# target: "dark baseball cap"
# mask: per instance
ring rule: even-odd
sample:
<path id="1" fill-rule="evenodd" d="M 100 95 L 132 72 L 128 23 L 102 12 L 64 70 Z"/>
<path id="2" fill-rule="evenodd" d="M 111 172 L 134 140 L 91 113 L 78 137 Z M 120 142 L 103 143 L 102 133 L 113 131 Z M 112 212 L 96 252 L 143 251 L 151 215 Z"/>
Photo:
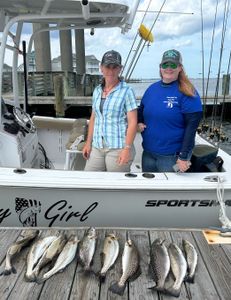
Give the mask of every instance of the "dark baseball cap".
<path id="1" fill-rule="evenodd" d="M 121 55 L 117 52 L 113 50 L 107 52 L 103 55 L 101 63 L 103 65 L 108 65 L 112 64 L 116 65 L 121 66 Z"/>
<path id="2" fill-rule="evenodd" d="M 172 62 L 178 64 L 182 64 L 182 57 L 179 51 L 178 51 L 174 49 L 170 49 L 172 50 L 168 50 L 163 53 L 162 59 L 161 63 L 170 62 Z"/>

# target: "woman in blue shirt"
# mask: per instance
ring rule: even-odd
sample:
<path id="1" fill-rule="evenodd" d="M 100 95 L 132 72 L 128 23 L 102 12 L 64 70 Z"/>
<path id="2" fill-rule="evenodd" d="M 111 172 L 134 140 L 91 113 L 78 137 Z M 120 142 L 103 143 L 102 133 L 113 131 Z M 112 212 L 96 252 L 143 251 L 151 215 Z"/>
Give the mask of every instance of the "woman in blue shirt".
<path id="1" fill-rule="evenodd" d="M 142 168 L 143 172 L 174 172 L 173 166 L 176 164 L 178 170 L 184 172 L 188 170 L 190 166 L 190 160 L 194 144 L 196 131 L 202 116 L 202 107 L 200 97 L 198 93 L 193 86 L 187 77 L 183 68 L 181 55 L 179 51 L 174 49 L 164 52 L 160 66 L 160 70 L 161 80 L 153 84 L 147 89 L 142 98 L 138 113 L 138 129 L 142 134 L 143 141 Z"/>
<path id="2" fill-rule="evenodd" d="M 124 81 L 120 80 L 119 76 L 122 67 L 121 62 L 121 55 L 117 52 L 112 50 L 105 53 L 102 59 L 100 68 L 103 75 L 103 80 L 102 84 L 96 87 L 93 93 L 93 99 L 92 112 L 88 127 L 88 135 L 86 143 L 83 149 L 83 157 L 87 160 L 85 168 L 86 171 L 101 171 L 122 172 L 126 172 L 130 171 L 130 167 L 135 155 L 135 151 L 133 145 L 137 127 L 137 108 L 136 99 L 133 90 Z"/>

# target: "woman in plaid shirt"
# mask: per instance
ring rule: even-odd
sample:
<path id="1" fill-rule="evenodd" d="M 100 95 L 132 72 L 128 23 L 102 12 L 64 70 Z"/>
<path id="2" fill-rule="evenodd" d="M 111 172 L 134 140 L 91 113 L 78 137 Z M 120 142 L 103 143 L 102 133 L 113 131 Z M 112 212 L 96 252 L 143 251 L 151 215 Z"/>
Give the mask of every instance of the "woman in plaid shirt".
<path id="1" fill-rule="evenodd" d="M 130 171 L 130 167 L 135 155 L 135 151 L 133 143 L 136 134 L 137 120 L 137 108 L 136 99 L 133 90 L 122 80 L 120 80 L 119 75 L 122 67 L 121 62 L 121 55 L 117 52 L 112 50 L 105 53 L 102 59 L 100 68 L 103 75 L 103 80 L 102 84 L 96 87 L 93 94 L 93 99 L 92 112 L 88 127 L 88 135 L 86 143 L 83 149 L 83 157 L 87 160 L 85 168 L 86 171 L 99 171 L 122 172 L 126 172 Z"/>

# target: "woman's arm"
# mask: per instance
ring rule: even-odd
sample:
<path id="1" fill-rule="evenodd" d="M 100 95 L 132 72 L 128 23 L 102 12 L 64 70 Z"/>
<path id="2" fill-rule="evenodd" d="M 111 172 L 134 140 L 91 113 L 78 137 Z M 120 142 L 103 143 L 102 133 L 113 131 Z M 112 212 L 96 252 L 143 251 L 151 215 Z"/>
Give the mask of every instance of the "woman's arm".
<path id="1" fill-rule="evenodd" d="M 133 142 L 136 134 L 137 128 L 137 111 L 136 109 L 128 112 L 127 111 L 127 116 L 128 126 L 125 139 L 125 145 L 123 149 L 122 149 L 118 158 L 118 162 L 120 165 L 128 163 L 128 162 L 130 159 L 130 153 Z"/>
<path id="2" fill-rule="evenodd" d="M 188 113 L 184 114 L 185 127 L 185 131 L 184 135 L 181 149 L 179 155 L 179 159 L 186 160 L 190 160 L 192 152 L 195 142 L 195 137 L 198 126 L 202 117 L 202 112 L 195 112 L 193 113 Z"/>
<path id="3" fill-rule="evenodd" d="M 195 143 L 195 139 L 196 131 L 202 117 L 202 112 L 196 112 L 194 113 L 188 113 L 184 114 L 185 126 L 185 131 L 182 145 L 181 150 L 178 157 L 177 163 L 180 171 L 184 172 L 188 170 L 191 164 L 190 161 L 192 153 L 193 148 Z"/>
<path id="4" fill-rule="evenodd" d="M 91 146 L 93 137 L 94 126 L 95 116 L 94 112 L 92 111 L 90 119 L 88 125 L 88 131 L 87 140 L 84 147 L 83 148 L 82 153 L 84 158 L 87 159 L 89 158 L 91 150 Z"/>

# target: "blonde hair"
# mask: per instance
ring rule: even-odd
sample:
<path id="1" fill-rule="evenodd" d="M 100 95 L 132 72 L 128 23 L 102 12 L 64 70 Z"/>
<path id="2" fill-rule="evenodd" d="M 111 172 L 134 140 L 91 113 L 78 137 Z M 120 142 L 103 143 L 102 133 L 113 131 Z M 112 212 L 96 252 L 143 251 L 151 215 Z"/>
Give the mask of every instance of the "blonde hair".
<path id="1" fill-rule="evenodd" d="M 195 89 L 193 85 L 190 81 L 185 72 L 182 65 L 181 66 L 182 70 L 180 71 L 178 76 L 179 88 L 180 91 L 187 96 L 191 96 L 191 97 L 195 96 Z"/>

